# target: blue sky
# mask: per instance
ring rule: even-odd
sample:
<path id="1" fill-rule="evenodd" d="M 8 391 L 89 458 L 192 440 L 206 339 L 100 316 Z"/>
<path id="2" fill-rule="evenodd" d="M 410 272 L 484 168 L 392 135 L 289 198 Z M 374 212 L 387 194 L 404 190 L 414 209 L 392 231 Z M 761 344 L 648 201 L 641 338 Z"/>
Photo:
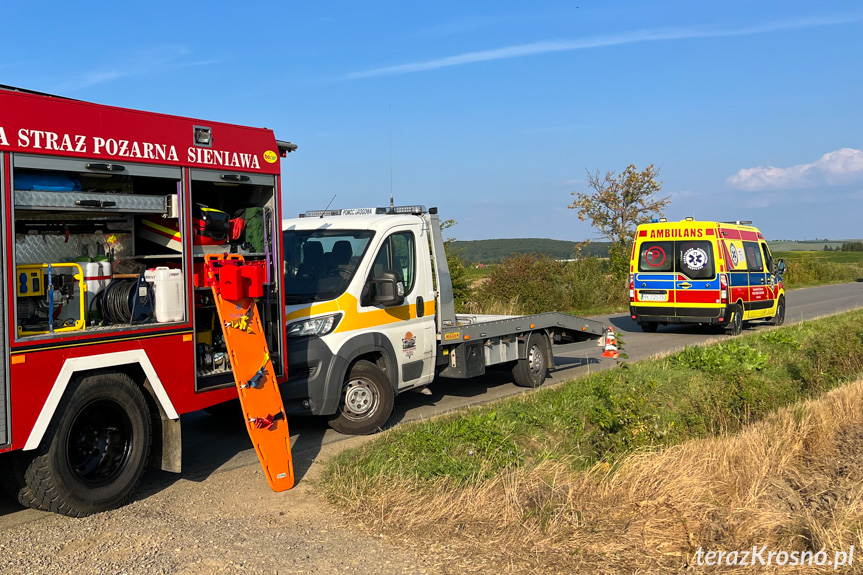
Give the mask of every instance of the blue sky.
<path id="1" fill-rule="evenodd" d="M 419 203 L 439 206 L 442 217 L 459 221 L 451 234 L 459 239 L 542 237 L 578 241 L 596 234 L 568 208 L 572 191 L 586 191 L 586 170 L 621 171 L 629 164 L 660 166 L 664 193 L 672 197 L 667 217 L 754 221 L 770 239 L 862 238 L 863 232 L 863 6 L 859 2 L 733 1 L 711 3 L 687 1 L 465 2 L 313 2 L 152 2 L 143 3 L 15 2 L 4 6 L 4 32 L 0 37 L 0 82 L 112 105 L 273 128 L 279 138 L 297 142 L 300 150 L 282 162 L 285 213 L 325 207 L 335 194 L 334 207 L 386 205 L 392 186 L 398 204 Z"/>

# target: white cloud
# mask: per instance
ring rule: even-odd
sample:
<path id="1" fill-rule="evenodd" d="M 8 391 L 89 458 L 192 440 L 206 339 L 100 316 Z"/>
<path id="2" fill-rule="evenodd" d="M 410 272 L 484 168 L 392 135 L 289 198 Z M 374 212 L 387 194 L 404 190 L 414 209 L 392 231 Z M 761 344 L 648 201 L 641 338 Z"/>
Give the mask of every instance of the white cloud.
<path id="1" fill-rule="evenodd" d="M 111 69 L 75 73 L 73 78 L 54 87 L 51 91 L 61 93 L 71 93 L 97 85 L 118 80 L 127 77 L 147 75 L 170 69 L 204 66 L 218 64 L 220 60 L 186 60 L 192 54 L 190 49 L 182 45 L 160 45 L 141 49 L 130 53 L 114 54 L 112 57 L 122 59 L 122 65 L 113 65 Z"/>
<path id="2" fill-rule="evenodd" d="M 751 35 L 785 30 L 826 26 L 860 21 L 863 17 L 859 14 L 772 22 L 750 27 L 721 29 L 692 28 L 645 30 L 606 36 L 600 36 L 574 40 L 546 41 L 467 53 L 438 59 L 381 67 L 347 74 L 347 79 L 356 79 L 388 75 L 395 75 L 425 71 L 473 63 L 529 56 L 548 53 L 614 46 L 644 42 Z"/>
<path id="3" fill-rule="evenodd" d="M 785 168 L 769 166 L 741 169 L 735 174 L 726 179 L 726 183 L 733 188 L 746 191 L 783 190 L 807 188 L 821 186 L 847 185 L 859 181 L 863 181 L 863 150 L 843 148 L 826 154 L 819 159 L 811 163 L 797 165 Z"/>

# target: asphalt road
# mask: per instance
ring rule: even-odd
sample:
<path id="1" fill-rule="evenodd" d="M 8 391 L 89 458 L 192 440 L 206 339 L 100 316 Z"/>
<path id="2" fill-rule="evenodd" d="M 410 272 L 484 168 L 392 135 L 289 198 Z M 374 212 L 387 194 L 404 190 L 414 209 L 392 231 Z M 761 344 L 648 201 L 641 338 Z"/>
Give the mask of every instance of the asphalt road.
<path id="1" fill-rule="evenodd" d="M 215 417 L 202 412 L 183 415 L 183 473 L 179 475 L 149 470 L 142 481 L 141 490 L 145 496 L 163 491 L 179 480 L 202 482 L 212 475 L 250 466 L 257 470 L 258 462 L 240 417 Z M 481 404 L 526 391 L 511 383 L 509 372 L 490 370 L 485 376 L 471 380 L 455 380 L 440 378 L 429 387 L 430 395 L 412 392 L 399 396 L 390 424 L 426 419 L 471 405 Z M 656 334 L 645 333 L 625 314 L 596 317 L 621 332 L 629 362 L 727 336 L 692 326 L 662 326 Z M 790 323 L 863 307 L 863 283 L 852 283 L 788 291 L 786 321 Z M 347 438 L 329 429 L 322 418 L 300 418 L 290 421 L 296 478 L 299 483 L 322 450 L 330 451 Z M 615 362 L 601 357 L 601 349 L 597 347 L 586 352 L 559 355 L 547 385 L 553 385 L 613 366 Z M 0 530 L 42 519 L 47 514 L 22 508 L 0 497 Z M 744 328 L 744 334 L 763 328 L 754 323 Z"/>

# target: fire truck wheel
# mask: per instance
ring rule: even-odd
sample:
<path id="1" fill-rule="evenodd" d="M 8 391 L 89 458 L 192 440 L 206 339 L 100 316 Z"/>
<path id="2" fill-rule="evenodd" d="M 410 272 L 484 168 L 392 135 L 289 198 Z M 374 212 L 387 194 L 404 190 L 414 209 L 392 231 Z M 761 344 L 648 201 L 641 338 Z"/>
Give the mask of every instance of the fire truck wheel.
<path id="1" fill-rule="evenodd" d="M 735 304 L 737 305 L 729 306 L 731 309 L 730 319 L 728 325 L 728 333 L 732 336 L 736 336 L 741 334 L 743 326 L 743 310 L 742 306 Z"/>
<path id="2" fill-rule="evenodd" d="M 388 377 L 376 364 L 361 359 L 353 365 L 343 387 L 339 411 L 329 419 L 329 426 L 341 433 L 353 435 L 367 435 L 380 429 L 387 421 L 392 413 L 395 394 Z"/>
<path id="3" fill-rule="evenodd" d="M 771 324 L 775 326 L 780 326 L 784 324 L 785 314 L 785 300 L 784 296 L 780 296 L 777 305 L 776 315 L 771 319 Z"/>
<path id="4" fill-rule="evenodd" d="M 149 455 L 151 443 L 151 423 L 149 409 L 142 391 L 126 374 L 103 372 L 73 379 L 46 434 L 46 439 L 23 473 L 30 500 L 19 497 L 20 502 L 36 508 L 74 517 L 81 517 L 120 506 L 128 500 L 137 486 Z"/>
<path id="5" fill-rule="evenodd" d="M 538 388 L 544 383 L 548 370 L 547 360 L 548 350 L 545 336 L 540 333 L 534 333 L 529 336 L 527 347 L 527 356 L 523 359 L 519 359 L 512 371 L 513 380 L 516 385 L 523 387 Z"/>
<path id="6" fill-rule="evenodd" d="M 658 330 L 659 324 L 655 322 L 648 322 L 640 324 L 642 331 L 646 333 L 653 333 Z"/>

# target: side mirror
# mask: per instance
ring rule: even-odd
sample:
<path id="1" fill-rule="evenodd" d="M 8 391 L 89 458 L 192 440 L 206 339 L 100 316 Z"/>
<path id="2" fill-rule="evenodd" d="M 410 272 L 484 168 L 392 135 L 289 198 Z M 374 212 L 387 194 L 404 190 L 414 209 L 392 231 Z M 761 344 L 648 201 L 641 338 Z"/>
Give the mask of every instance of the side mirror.
<path id="1" fill-rule="evenodd" d="M 370 280 L 372 288 L 372 302 L 376 305 L 381 305 L 385 307 L 404 304 L 405 294 L 404 285 L 397 273 L 391 270 L 383 271 L 379 277 L 375 277 Z"/>
<path id="2" fill-rule="evenodd" d="M 780 275 L 785 273 L 786 269 L 786 265 L 783 259 L 779 259 L 777 263 L 777 268 L 776 273 L 780 274 Z"/>

